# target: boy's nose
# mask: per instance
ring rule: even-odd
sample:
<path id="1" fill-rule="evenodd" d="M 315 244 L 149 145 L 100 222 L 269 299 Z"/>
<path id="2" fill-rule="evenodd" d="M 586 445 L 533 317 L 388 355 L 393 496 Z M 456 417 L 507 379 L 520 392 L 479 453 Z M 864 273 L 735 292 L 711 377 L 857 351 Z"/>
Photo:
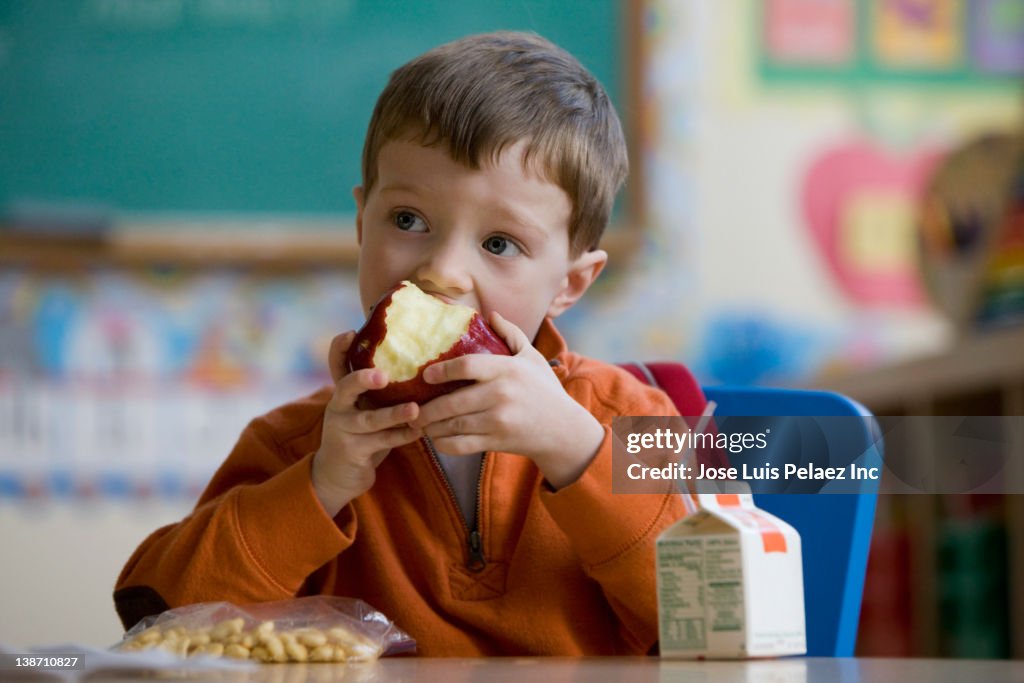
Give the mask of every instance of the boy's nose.
<path id="1" fill-rule="evenodd" d="M 421 286 L 439 293 L 454 296 L 470 291 L 472 287 L 468 266 L 470 258 L 461 246 L 450 241 L 444 241 L 426 251 L 416 273 L 416 278 Z"/>

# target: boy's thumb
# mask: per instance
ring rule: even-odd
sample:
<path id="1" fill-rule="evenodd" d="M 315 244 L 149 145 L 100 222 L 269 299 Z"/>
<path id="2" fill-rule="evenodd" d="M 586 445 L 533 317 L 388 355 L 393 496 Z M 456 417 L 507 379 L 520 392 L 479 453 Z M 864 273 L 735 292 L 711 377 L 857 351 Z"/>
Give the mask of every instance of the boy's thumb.
<path id="1" fill-rule="evenodd" d="M 523 349 L 533 346 L 522 330 L 518 326 L 502 317 L 497 311 L 493 311 L 491 315 L 491 326 L 502 338 L 508 346 L 513 355 L 519 354 Z"/>
<path id="2" fill-rule="evenodd" d="M 328 365 L 333 382 L 336 383 L 349 372 L 347 361 L 347 352 L 350 347 L 355 336 L 355 332 L 350 330 L 334 337 L 331 342 L 328 355 Z"/>

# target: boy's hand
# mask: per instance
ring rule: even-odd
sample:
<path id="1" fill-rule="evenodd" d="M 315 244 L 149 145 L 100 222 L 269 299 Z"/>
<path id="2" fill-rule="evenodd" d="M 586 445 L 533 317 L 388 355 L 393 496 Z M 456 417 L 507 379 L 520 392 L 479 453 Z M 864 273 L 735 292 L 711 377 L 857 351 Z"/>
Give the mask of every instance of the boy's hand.
<path id="1" fill-rule="evenodd" d="M 552 487 L 561 488 L 576 480 L 596 453 L 604 437 L 604 428 L 588 411 L 567 394 L 546 360 L 518 327 L 494 312 L 490 324 L 509 346 L 513 356 L 471 354 L 431 365 L 424 372 L 424 380 L 430 383 L 441 383 L 454 380 L 475 380 L 474 384 L 437 398 L 420 407 L 419 416 L 410 422 L 411 426 L 421 428 L 439 450 L 452 455 L 461 455 L 493 450 L 517 453 L 533 459 Z"/>
<path id="2" fill-rule="evenodd" d="M 356 334 L 350 331 L 333 338 L 330 349 L 329 366 L 336 388 L 325 410 L 321 444 L 312 462 L 312 482 L 317 495 L 326 512 L 333 517 L 350 501 L 370 488 L 375 480 L 375 469 L 392 448 L 414 441 L 422 436 L 421 430 L 407 425 L 419 415 L 419 405 L 410 403 L 374 410 L 361 410 L 356 407 L 357 398 L 366 390 L 383 388 L 388 382 L 387 374 L 378 369 L 364 369 L 349 373 L 345 356 Z"/>

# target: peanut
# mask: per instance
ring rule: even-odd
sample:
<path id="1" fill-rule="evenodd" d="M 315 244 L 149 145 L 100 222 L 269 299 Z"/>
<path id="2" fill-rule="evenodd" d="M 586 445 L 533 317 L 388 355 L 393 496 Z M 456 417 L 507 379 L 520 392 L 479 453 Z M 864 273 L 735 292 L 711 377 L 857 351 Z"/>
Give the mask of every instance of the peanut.
<path id="1" fill-rule="evenodd" d="M 216 640 L 222 640 L 231 635 L 241 633 L 245 623 L 241 617 L 223 621 L 214 626 L 210 633 L 211 639 Z"/>
<path id="2" fill-rule="evenodd" d="M 282 662 L 286 661 L 285 648 L 280 638 L 279 638 L 272 635 L 264 637 L 263 644 L 272 661 L 278 662 Z"/>
<path id="3" fill-rule="evenodd" d="M 169 628 L 165 633 L 165 639 L 169 638 L 180 639 L 184 637 L 187 632 L 185 628 L 180 626 Z"/>
<path id="4" fill-rule="evenodd" d="M 200 647 L 211 643 L 211 638 L 209 632 L 205 630 L 199 630 L 189 634 L 191 645 L 194 647 Z"/>
<path id="5" fill-rule="evenodd" d="M 152 627 L 142 632 L 137 636 L 136 641 L 142 644 L 154 644 L 158 642 L 162 639 L 162 634 L 160 628 Z"/>
<path id="6" fill-rule="evenodd" d="M 335 653 L 335 648 L 333 645 L 325 644 L 314 649 L 309 656 L 310 661 L 317 662 L 329 662 L 334 661 Z"/>
<path id="7" fill-rule="evenodd" d="M 230 644 L 225 646 L 224 651 L 225 656 L 237 659 L 248 659 L 250 656 L 250 649 L 237 644 Z"/>
<path id="8" fill-rule="evenodd" d="M 198 646 L 191 654 L 199 656 L 199 655 L 213 657 L 220 657 L 225 655 L 225 646 L 219 643 L 211 643 Z"/>
<path id="9" fill-rule="evenodd" d="M 263 645 L 258 645 L 250 651 L 250 658 L 259 660 L 268 663 L 272 661 L 271 656 L 267 649 Z"/>
<path id="10" fill-rule="evenodd" d="M 333 627 L 328 630 L 327 633 L 328 638 L 335 642 L 345 645 L 354 641 L 354 636 L 349 630 L 341 627 Z"/>
<path id="11" fill-rule="evenodd" d="M 312 629 L 302 629 L 297 634 L 298 642 L 309 648 L 315 648 L 327 643 L 327 637 L 323 632 Z"/>
<path id="12" fill-rule="evenodd" d="M 308 649 L 303 645 L 292 639 L 284 641 L 284 648 L 289 660 L 295 662 L 304 662 L 308 660 L 309 656 Z"/>

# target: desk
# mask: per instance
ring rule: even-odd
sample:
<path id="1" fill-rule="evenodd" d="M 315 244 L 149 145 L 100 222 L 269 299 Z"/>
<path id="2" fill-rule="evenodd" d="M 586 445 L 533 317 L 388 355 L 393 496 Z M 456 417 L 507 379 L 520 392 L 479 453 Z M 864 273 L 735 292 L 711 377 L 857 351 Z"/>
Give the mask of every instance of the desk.
<path id="1" fill-rule="evenodd" d="M 272 683 L 464 683 L 483 681 L 487 683 L 525 683 L 536 680 L 545 683 L 833 683 L 946 683 L 982 682 L 987 683 L 1021 683 L 1024 679 L 1024 661 L 993 660 L 857 659 L 797 658 L 742 662 L 720 661 L 698 662 L 660 660 L 656 658 L 519 658 L 433 659 L 408 657 L 385 659 L 369 664 L 264 665 L 252 672 L 226 671 L 183 672 L 179 678 L 162 671 L 158 680 L 176 680 Z M 116 683 L 154 678 L 132 677 L 121 673 L 114 677 L 92 676 L 86 680 Z"/>

